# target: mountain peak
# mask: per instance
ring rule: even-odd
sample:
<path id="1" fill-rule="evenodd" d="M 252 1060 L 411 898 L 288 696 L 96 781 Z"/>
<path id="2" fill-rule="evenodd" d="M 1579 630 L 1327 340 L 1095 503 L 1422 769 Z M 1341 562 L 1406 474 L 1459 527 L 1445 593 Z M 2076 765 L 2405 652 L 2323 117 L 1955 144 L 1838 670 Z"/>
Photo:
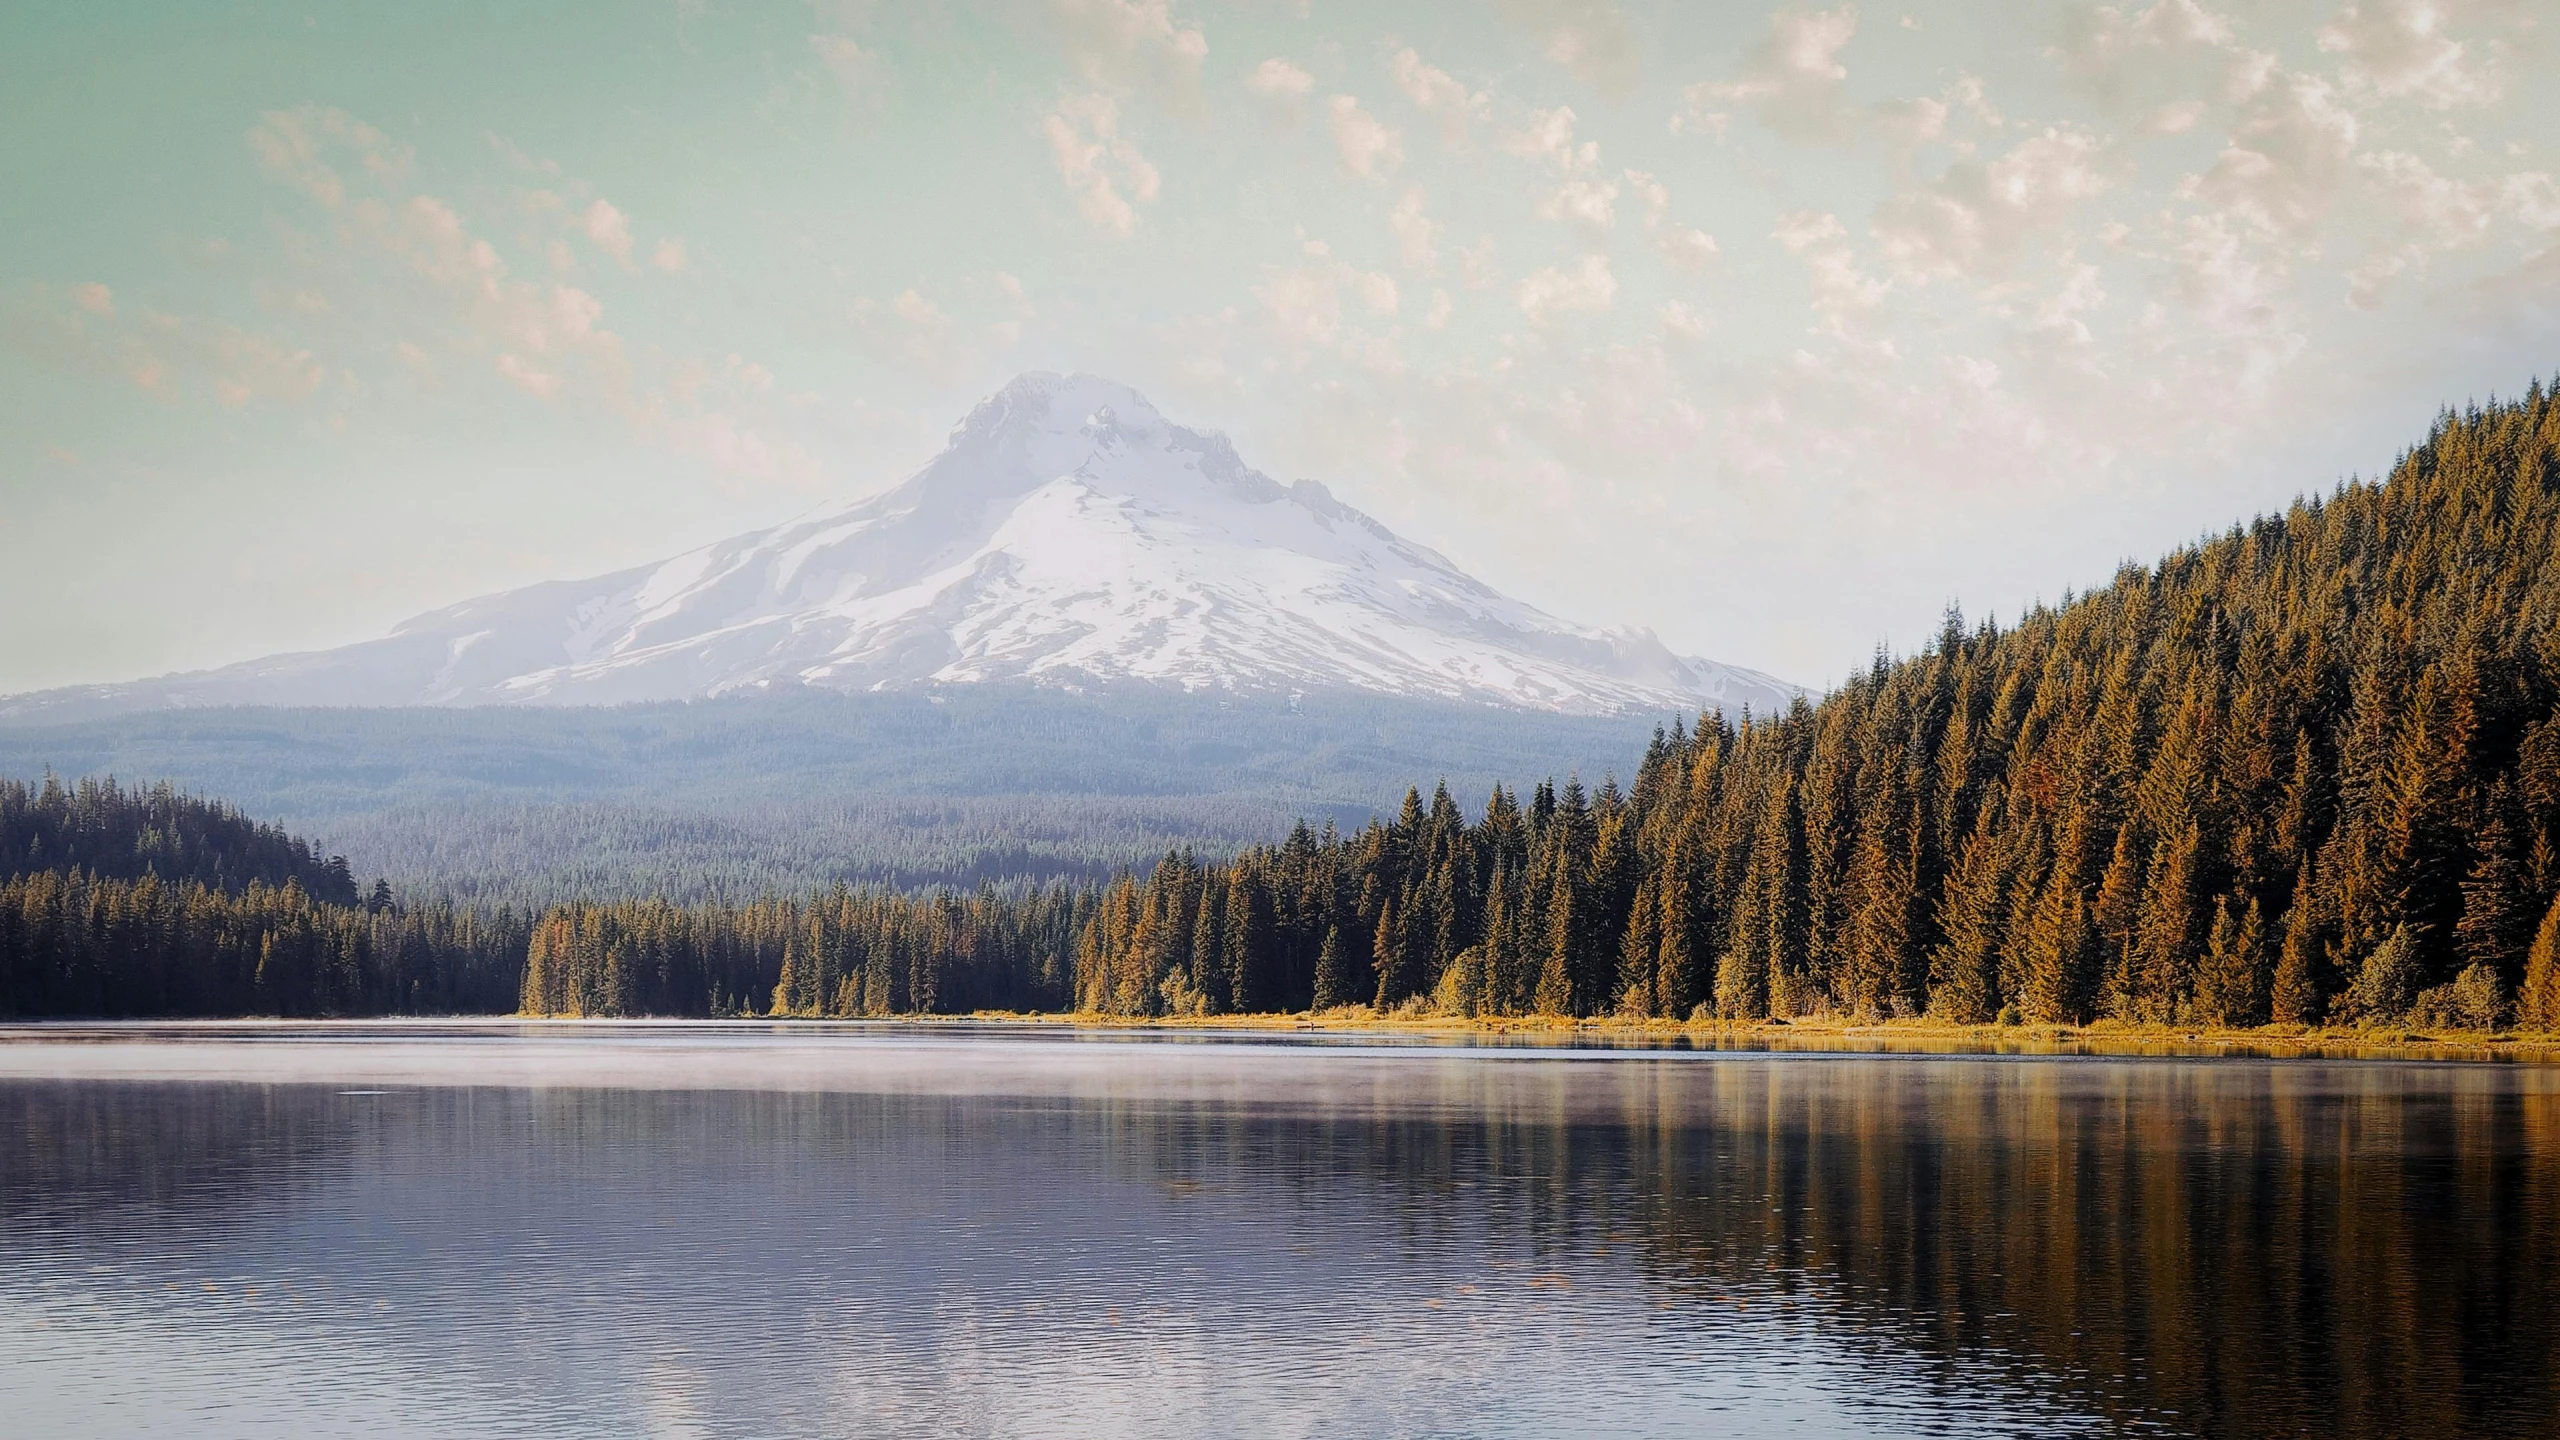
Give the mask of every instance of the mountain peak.
<path id="1" fill-rule="evenodd" d="M 1042 369 L 1028 369 L 974 407 L 952 430 L 952 443 L 1018 438 L 1047 438 L 1064 443 L 1142 443 L 1171 429 L 1161 412 L 1136 390 L 1094 374 L 1059 374 Z"/>
<path id="2" fill-rule="evenodd" d="M 871 689 L 1012 679 L 1054 683 L 1134 681 L 1234 691 L 1345 688 L 1564 711 L 1780 707 L 1799 692 L 1769 677 L 1675 655 L 1650 634 L 1571 625 L 1490 589 L 1305 479 L 1285 487 L 1247 465 L 1224 435 L 1175 426 L 1135 389 L 1095 375 L 1026 372 L 973 408 L 941 454 L 901 485 L 874 497 L 618 574 L 486 596 L 414 619 L 381 641 L 130 685 L 23 698 L 0 713 L 199 704 L 571 704 L 685 698 L 786 685 Z"/>

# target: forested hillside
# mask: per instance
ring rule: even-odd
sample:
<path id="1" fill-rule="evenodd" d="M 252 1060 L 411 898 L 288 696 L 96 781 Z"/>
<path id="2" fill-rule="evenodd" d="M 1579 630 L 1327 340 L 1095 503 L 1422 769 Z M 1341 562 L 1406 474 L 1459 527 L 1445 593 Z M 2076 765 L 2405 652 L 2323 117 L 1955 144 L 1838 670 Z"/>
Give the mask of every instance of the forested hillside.
<path id="1" fill-rule="evenodd" d="M 1770 1017 L 1935 1015 L 1952 1022 L 2429 1023 L 2560 1028 L 2560 406 L 2538 386 L 2522 400 L 2449 417 L 2380 484 L 2353 483 L 2197 545 L 2007 628 L 1949 620 L 1934 644 L 1776 717 L 1710 717 L 1659 735 L 1626 784 L 1540 783 L 1525 801 L 1500 786 L 1471 824 L 1445 786 L 1351 832 L 1307 828 L 1216 862 L 1174 849 L 1143 878 L 969 895 L 862 888 L 723 905 L 588 899 L 550 907 L 503 963 L 488 946 L 508 929 L 444 913 L 453 940 L 357 939 L 378 914 L 299 902 L 340 940 L 334 990 L 257 989 L 270 970 L 217 925 L 220 976 L 183 1003 L 272 1010 L 288 992 L 343 1010 L 465 1005 L 501 986 L 526 1012 L 866 1014 L 996 1008 L 1207 1014 L 1361 1004 L 1472 1014 Z M 28 899 L 50 872 L 13 882 L 0 933 L 0 985 L 68 973 L 27 949 L 77 931 L 95 974 L 151 949 L 111 939 L 117 882 L 87 881 L 86 902 Z M 102 981 L 100 1009 L 167 1008 Z"/>
<path id="2" fill-rule="evenodd" d="M 446 897 L 482 908 L 647 897 L 702 904 L 823 891 L 837 882 L 902 889 L 1100 882 L 1185 844 L 1215 856 L 1283 837 L 1298 816 L 1355 827 L 1392 808 L 1414 776 L 1442 775 L 1473 804 L 1514 775 L 1632 767 L 1654 719 L 1568 716 L 1350 693 L 1228 694 L 1132 684 L 1101 691 L 980 683 L 931 692 L 778 693 L 693 702 L 583 708 L 213 709 L 118 716 L 69 725 L 0 722 L 0 773 L 160 775 L 324 842 L 364 876 L 387 876 L 404 895 Z"/>
<path id="3" fill-rule="evenodd" d="M 195 882 L 217 889 L 237 889 L 253 881 L 276 887 L 295 882 L 317 899 L 346 905 L 356 901 L 355 884 L 343 857 L 318 857 L 305 842 L 272 825 L 253 821 L 223 803 L 183 794 L 167 783 L 128 789 L 109 779 L 87 778 L 67 787 L 48 774 L 39 785 L 0 779 L 0 878 L 47 870 L 80 870 L 97 877 L 136 880 L 152 874 L 169 884 Z"/>
<path id="4" fill-rule="evenodd" d="M 0 781 L 0 1015 L 305 1015 L 491 1011 L 512 1003 L 526 943 L 526 924 L 509 914 L 477 915 L 447 907 L 403 908 L 379 883 L 362 902 L 343 858 L 318 859 L 304 842 L 221 805 L 177 792 L 167 784 L 132 789 L 90 778 L 68 788 L 49 777 L 40 788 Z"/>
<path id="5" fill-rule="evenodd" d="M 1177 856 L 1086 901 L 1043 898 L 1041 910 L 845 898 L 791 914 L 772 939 L 779 1009 L 836 1013 L 994 1003 L 1141 1013 L 1421 1002 L 1460 1012 L 1759 1017 L 1814 1013 L 2241 1024 L 2421 1018 L 2488 1026 L 2522 1008 L 2533 1024 L 2560 1024 L 2560 717 L 2560 409 L 2539 385 L 2522 400 L 2448 417 L 2382 484 L 2346 484 L 2002 628 L 1950 620 L 1934 644 L 1779 717 L 1710 718 L 1660 737 L 1627 788 L 1542 787 L 1525 807 L 1500 791 L 1472 826 L 1443 795 L 1350 837 L 1294 840 L 1206 867 Z M 727 934 L 730 919 L 576 911 L 546 921 L 552 964 L 583 975 L 676 925 Z M 561 1008 L 546 979 L 530 1008 Z"/>

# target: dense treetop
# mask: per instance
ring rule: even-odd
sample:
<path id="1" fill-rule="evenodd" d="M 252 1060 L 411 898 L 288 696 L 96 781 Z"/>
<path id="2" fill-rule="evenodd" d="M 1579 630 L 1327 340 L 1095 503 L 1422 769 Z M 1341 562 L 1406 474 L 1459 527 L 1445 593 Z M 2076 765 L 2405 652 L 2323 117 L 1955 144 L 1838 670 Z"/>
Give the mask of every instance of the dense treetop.
<path id="1" fill-rule="evenodd" d="M 0 878 L 50 870 L 81 870 L 93 876 L 132 880 L 155 874 L 165 883 L 197 882 L 217 890 L 236 891 L 255 881 L 277 888 L 294 881 L 315 899 L 344 904 L 357 900 L 355 885 L 343 858 L 316 856 L 307 844 L 275 826 L 252 821 L 224 803 L 181 793 L 168 783 L 127 789 L 112 778 L 85 778 L 68 787 L 49 773 L 39 785 L 0 779 Z"/>

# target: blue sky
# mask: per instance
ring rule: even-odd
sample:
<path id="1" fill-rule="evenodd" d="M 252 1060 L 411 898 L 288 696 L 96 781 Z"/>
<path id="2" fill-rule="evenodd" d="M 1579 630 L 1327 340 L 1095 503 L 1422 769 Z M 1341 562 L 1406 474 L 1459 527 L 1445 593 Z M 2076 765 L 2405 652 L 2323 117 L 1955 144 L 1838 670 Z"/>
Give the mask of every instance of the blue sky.
<path id="1" fill-rule="evenodd" d="M 21 5 L 0 16 L 0 571 L 0 690 L 129 677 L 365 638 L 418 611 L 491 588 L 624 566 L 896 482 L 976 399 L 1022 369 L 1093 370 L 1130 383 L 1284 480 L 1310 475 L 1500 586 L 1575 619 L 1652 626 L 1677 647 L 1819 683 L 1930 632 L 1948 601 L 2002 614 L 2395 455 L 2443 404 L 2513 390 L 2551 368 L 2560 285 L 2560 56 L 2529 3 L 1732 6 L 1517 0 L 1483 6 L 1075 0 L 877 6 L 687 2 L 652 6 Z"/>

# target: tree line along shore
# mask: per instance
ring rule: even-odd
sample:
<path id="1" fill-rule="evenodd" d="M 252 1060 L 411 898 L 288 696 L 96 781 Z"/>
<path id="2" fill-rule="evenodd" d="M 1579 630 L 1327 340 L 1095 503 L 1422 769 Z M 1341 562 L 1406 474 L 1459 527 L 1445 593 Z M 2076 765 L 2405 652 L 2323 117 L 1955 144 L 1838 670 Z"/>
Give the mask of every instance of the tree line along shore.
<path id="1" fill-rule="evenodd" d="M 108 1015 L 461 1013 L 840 1016 L 1040 1010 L 1152 1019 L 1299 1012 L 1643 1022 L 1884 1021 L 2010 1027 L 2560 1029 L 2560 405 L 2538 384 L 2522 398 L 2447 414 L 2383 482 L 2348 482 L 2002 626 L 1950 616 L 1933 642 L 1775 716 L 1709 714 L 1659 731 L 1631 778 L 1500 788 L 1471 816 L 1441 788 L 1358 830 L 1296 828 L 1284 841 L 1206 860 L 1184 850 L 1109 882 L 967 893 L 844 887 L 740 903 L 578 900 L 531 912 L 410 902 L 213 801 L 98 781 L 0 786 L 0 1013 Z"/>

